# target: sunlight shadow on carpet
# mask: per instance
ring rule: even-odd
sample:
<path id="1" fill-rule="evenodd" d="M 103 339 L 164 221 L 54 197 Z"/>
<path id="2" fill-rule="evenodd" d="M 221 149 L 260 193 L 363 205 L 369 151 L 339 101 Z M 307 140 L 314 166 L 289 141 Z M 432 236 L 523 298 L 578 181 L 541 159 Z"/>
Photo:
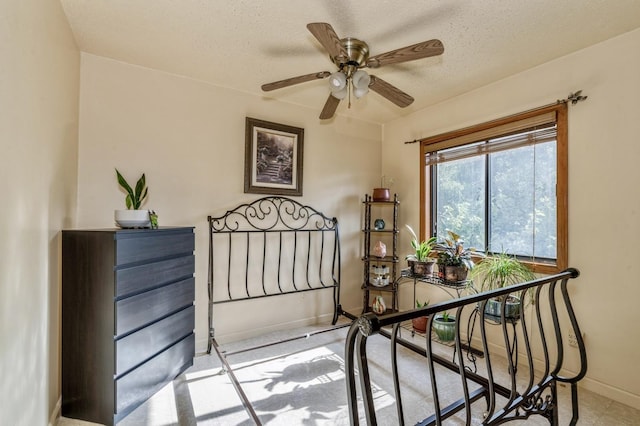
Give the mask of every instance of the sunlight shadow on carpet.
<path id="1" fill-rule="evenodd" d="M 255 410 L 265 424 L 348 424 L 348 419 L 344 367 L 344 359 L 328 347 L 316 347 L 287 355 L 240 362 L 231 362 L 235 373 L 245 392 L 253 404 Z M 222 377 L 209 370 L 204 374 L 200 373 L 187 376 L 191 395 L 207 394 L 206 389 L 216 389 L 216 397 L 193 401 L 195 417 L 199 419 L 209 415 L 220 420 L 243 408 L 236 396 L 230 381 L 225 377 L 224 390 L 220 389 L 220 383 L 212 383 Z M 377 406 L 388 406 L 394 403 L 393 397 L 377 386 L 373 391 Z"/>

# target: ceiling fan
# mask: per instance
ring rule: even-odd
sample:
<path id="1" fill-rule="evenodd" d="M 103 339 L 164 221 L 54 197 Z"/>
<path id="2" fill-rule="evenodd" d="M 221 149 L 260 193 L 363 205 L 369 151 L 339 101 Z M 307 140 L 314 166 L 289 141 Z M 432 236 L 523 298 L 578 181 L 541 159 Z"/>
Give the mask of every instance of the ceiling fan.
<path id="1" fill-rule="evenodd" d="M 328 52 L 332 61 L 339 69 L 335 72 L 323 71 L 290 78 L 262 85 L 262 91 L 269 91 L 286 87 L 305 82 L 329 77 L 330 93 L 319 118 L 328 119 L 334 115 L 340 101 L 352 93 L 356 98 L 360 98 L 371 89 L 403 109 L 413 102 L 414 98 L 387 82 L 376 76 L 367 74 L 362 68 L 376 68 L 386 65 L 416 60 L 442 54 L 445 50 L 440 40 L 435 39 L 408 46 L 370 57 L 368 45 L 363 41 L 353 38 L 346 38 L 340 39 L 330 24 L 326 23 L 310 23 L 306 27 Z"/>

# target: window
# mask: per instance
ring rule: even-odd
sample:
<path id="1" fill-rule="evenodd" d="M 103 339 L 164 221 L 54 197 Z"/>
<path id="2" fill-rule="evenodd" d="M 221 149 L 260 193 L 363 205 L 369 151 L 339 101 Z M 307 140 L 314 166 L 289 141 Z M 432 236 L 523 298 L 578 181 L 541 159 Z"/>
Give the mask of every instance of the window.
<path id="1" fill-rule="evenodd" d="M 567 122 L 566 103 L 550 106 L 422 140 L 420 153 L 425 162 L 421 168 L 423 203 L 421 203 L 422 231 L 428 230 L 441 241 L 450 229 L 461 235 L 466 245 L 488 253 L 507 252 L 530 264 L 536 272 L 555 272 L 567 268 Z"/>

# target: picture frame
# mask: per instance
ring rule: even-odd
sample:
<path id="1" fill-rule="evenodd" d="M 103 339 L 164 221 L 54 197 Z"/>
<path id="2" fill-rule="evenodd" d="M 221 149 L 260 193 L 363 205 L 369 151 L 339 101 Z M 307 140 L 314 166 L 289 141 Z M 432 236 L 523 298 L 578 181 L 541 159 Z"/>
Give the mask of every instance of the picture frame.
<path id="1" fill-rule="evenodd" d="M 246 117 L 245 140 L 245 158 L 244 193 L 250 193 L 295 196 L 302 196 L 304 129 L 254 118 Z"/>

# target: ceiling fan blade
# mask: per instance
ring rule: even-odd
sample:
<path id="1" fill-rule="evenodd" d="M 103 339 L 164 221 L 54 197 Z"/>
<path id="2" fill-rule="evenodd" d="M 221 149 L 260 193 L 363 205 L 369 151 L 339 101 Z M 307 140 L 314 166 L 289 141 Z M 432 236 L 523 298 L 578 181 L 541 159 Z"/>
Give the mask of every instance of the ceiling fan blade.
<path id="1" fill-rule="evenodd" d="M 308 23 L 307 28 L 327 51 L 332 59 L 337 57 L 341 59 L 339 62 L 344 62 L 348 57 L 348 55 L 338 36 L 330 24 L 326 23 Z"/>
<path id="2" fill-rule="evenodd" d="M 332 74 L 326 70 L 322 72 L 315 73 L 294 77 L 290 78 L 266 84 L 262 85 L 261 87 L 263 91 L 269 91 L 282 88 L 301 83 L 317 79 L 322 79 L 327 77 Z"/>
<path id="3" fill-rule="evenodd" d="M 444 47 L 441 41 L 436 39 L 431 40 L 415 44 L 374 56 L 369 58 L 366 65 L 370 68 L 377 68 L 381 66 L 386 65 L 416 60 L 428 57 L 440 55 L 444 52 Z"/>
<path id="4" fill-rule="evenodd" d="M 334 114 L 340 102 L 341 101 L 330 94 L 327 100 L 319 117 L 321 119 L 330 119 Z"/>
<path id="5" fill-rule="evenodd" d="M 398 106 L 404 108 L 411 104 L 414 100 L 414 98 L 392 85 L 383 80 L 378 77 L 371 75 L 371 81 L 369 88 L 384 97 Z"/>

